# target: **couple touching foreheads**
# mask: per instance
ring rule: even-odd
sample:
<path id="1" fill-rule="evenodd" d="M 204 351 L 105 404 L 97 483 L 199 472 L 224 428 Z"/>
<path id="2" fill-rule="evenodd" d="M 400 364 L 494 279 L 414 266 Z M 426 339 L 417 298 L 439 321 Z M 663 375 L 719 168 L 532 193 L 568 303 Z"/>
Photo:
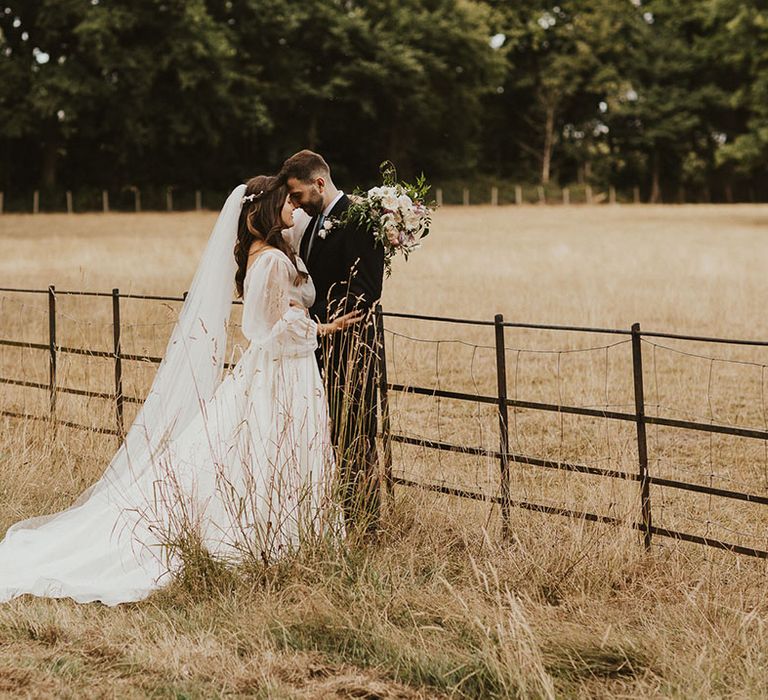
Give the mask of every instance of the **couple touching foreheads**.
<path id="1" fill-rule="evenodd" d="M 278 175 L 254 177 L 231 192 L 216 222 L 147 398 L 102 477 L 67 510 L 19 522 L 8 530 L 0 546 L 0 601 L 27 594 L 115 604 L 144 598 L 183 566 L 190 542 L 217 559 L 271 561 L 302 544 L 342 533 L 375 534 L 380 510 L 375 407 L 376 336 L 371 308 L 381 296 L 385 254 L 370 230 L 345 216 L 351 200 L 334 185 L 328 164 L 319 154 L 304 150 L 287 159 Z M 243 302 L 241 328 L 248 345 L 233 368 L 224 372 L 233 285 Z"/>

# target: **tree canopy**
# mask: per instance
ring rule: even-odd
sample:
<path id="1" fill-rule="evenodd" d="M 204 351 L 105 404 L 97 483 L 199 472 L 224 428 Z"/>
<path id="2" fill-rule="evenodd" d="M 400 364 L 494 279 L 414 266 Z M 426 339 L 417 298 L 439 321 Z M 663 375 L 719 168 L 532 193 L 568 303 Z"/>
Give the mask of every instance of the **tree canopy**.
<path id="1" fill-rule="evenodd" d="M 434 181 L 490 176 L 534 183 L 640 185 L 651 200 L 767 198 L 768 180 L 768 11 L 761 0 L 520 0 L 304 0 L 298 3 L 269 0 L 10 0 L 0 7 L 0 189 L 161 186 L 225 188 L 256 172 L 273 171 L 287 155 L 305 146 L 321 151 L 345 179 L 369 182 L 381 161 L 391 159 L 407 177 L 423 171 Z"/>

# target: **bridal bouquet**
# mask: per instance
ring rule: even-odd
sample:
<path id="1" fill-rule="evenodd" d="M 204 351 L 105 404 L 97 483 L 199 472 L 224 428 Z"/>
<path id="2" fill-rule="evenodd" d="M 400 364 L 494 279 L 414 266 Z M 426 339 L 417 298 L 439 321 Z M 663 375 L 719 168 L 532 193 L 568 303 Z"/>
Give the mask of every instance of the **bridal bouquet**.
<path id="1" fill-rule="evenodd" d="M 391 262 L 396 253 L 401 253 L 407 261 L 409 254 L 421 246 L 420 240 L 428 236 L 434 205 L 426 202 L 426 196 L 430 188 L 423 174 L 412 184 L 398 182 L 394 166 L 388 161 L 381 165 L 383 184 L 365 191 L 357 190 L 350 199 L 352 203 L 347 212 L 349 218 L 373 233 L 375 239 L 385 248 L 385 269 L 388 277 L 391 273 Z"/>

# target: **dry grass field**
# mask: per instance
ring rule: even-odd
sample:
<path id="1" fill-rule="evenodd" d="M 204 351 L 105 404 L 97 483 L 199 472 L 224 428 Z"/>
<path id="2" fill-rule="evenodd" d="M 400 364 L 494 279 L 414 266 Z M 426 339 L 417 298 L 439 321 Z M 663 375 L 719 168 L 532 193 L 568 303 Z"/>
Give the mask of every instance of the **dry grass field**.
<path id="1" fill-rule="evenodd" d="M 377 545 L 332 552 L 309 552 L 270 568 L 178 582 L 142 603 L 112 608 L 24 598 L 0 607 L 0 695 L 28 697 L 670 697 L 765 696 L 768 692 L 766 564 L 758 560 L 659 538 L 646 554 L 635 531 L 516 510 L 510 516 L 514 542 L 502 543 L 496 507 L 397 487 Z M 432 235 L 408 264 L 396 264 L 383 298 L 385 310 L 489 320 L 501 312 L 507 321 L 627 329 L 637 321 L 643 329 L 722 337 L 768 339 L 762 303 L 768 294 L 768 206 L 700 206 L 504 207 L 447 207 L 437 213 Z M 21 287 L 179 295 L 189 283 L 215 214 L 0 216 L 0 286 Z M 766 399 L 768 349 L 650 338 L 643 343 L 648 414 L 762 429 L 768 426 Z M 508 328 L 505 334 L 508 396 L 524 400 L 623 411 L 633 411 L 631 348 L 627 336 Z M 0 533 L 20 518 L 65 507 L 99 475 L 117 445 L 114 437 L 0 417 Z M 386 322 L 389 381 L 493 396 L 497 388 L 493 328 L 392 319 Z M 762 441 L 648 426 L 650 472 L 657 477 L 768 495 L 768 447 Z M 634 425 L 556 413 L 510 411 L 510 447 L 517 454 L 633 472 L 638 468 Z M 653 486 L 654 524 L 767 550 L 768 507 Z M 638 484 L 513 463 L 511 487 L 515 499 L 638 520 Z M 391 393 L 393 429 L 411 436 L 497 449 L 498 420 L 491 406 Z M 495 461 L 395 444 L 394 469 L 402 477 L 497 493 L 498 465 Z M 111 300 L 61 295 L 57 299 L 57 341 L 62 345 L 111 350 Z M 123 352 L 160 355 L 178 309 L 175 303 L 123 300 Z M 0 338 L 47 343 L 47 300 L 44 295 L 0 294 Z M 59 384 L 110 393 L 114 367 L 103 358 L 68 355 L 59 358 Z M 0 377 L 46 382 L 48 366 L 45 352 L 0 346 Z M 59 416 L 87 425 L 114 427 L 114 407 L 102 398 L 60 395 Z M 46 391 L 0 384 L 0 410 L 46 415 Z M 140 398 L 147 391 L 155 366 L 125 362 L 125 393 Z"/>

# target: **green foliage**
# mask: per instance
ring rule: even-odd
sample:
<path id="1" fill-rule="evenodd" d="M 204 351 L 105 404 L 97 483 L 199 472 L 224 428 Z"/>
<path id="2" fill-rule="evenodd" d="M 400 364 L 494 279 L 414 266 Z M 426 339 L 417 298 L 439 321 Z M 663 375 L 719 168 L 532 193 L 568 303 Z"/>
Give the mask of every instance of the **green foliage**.
<path id="1" fill-rule="evenodd" d="M 728 66 L 742 78 L 730 96 L 730 106 L 742 113 L 744 121 L 743 132 L 735 134 L 730 142 L 723 143 L 717 154 L 717 163 L 723 165 L 732 165 L 741 173 L 747 176 L 756 171 L 765 172 L 768 161 L 768 49 L 768 9 L 756 0 L 745 2 L 734 2 L 730 0 L 720 0 L 713 9 L 723 28 L 724 39 L 721 51 Z"/>
<path id="2" fill-rule="evenodd" d="M 768 12 L 760 0 L 519 0 L 306 0 L 298 4 L 274 0 L 44 0 L 34 3 L 13 0 L 0 9 L 0 189 L 23 192 L 40 187 L 226 187 L 256 172 L 273 172 L 287 155 L 306 146 L 321 151 L 333 165 L 337 181 L 374 184 L 377 163 L 390 158 L 410 181 L 425 171 L 434 182 L 488 175 L 546 184 L 550 181 L 642 186 L 646 194 L 660 199 L 676 197 L 680 186 L 702 198 L 737 197 L 768 182 Z"/>

